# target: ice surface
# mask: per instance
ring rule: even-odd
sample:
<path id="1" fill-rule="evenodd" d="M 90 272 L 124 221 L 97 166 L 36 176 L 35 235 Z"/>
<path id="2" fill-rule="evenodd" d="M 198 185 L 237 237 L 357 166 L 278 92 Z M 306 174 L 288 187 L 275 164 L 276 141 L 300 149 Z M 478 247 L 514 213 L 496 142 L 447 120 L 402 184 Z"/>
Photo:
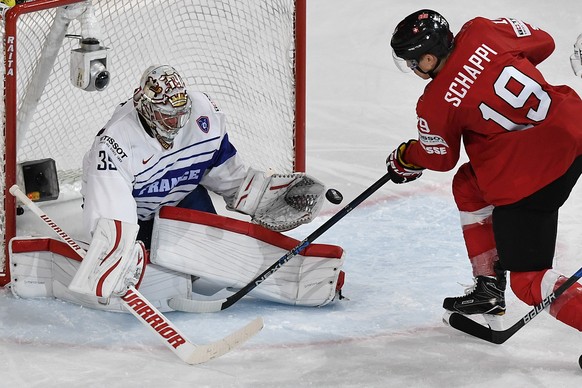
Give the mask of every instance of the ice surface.
<path id="1" fill-rule="evenodd" d="M 219 339 L 258 315 L 265 317 L 265 329 L 240 348 L 220 358 L 199 366 L 184 365 L 130 314 L 105 313 L 51 300 L 17 300 L 6 290 L 0 291 L 0 387 L 11 387 L 329 387 L 582 387 L 582 372 L 576 363 L 582 350 L 580 333 L 543 313 L 502 345 L 494 345 L 460 333 L 442 323 L 442 298 L 463 293 L 462 285 L 472 281 L 450 188 L 452 173 L 427 172 L 419 181 L 406 185 L 387 184 L 315 242 L 341 245 L 347 252 L 345 295 L 350 299 L 322 308 L 296 308 L 245 298 L 220 314 L 166 314 L 194 343 L 206 343 Z M 552 84 L 569 84 L 582 93 L 582 81 L 572 74 L 568 58 L 577 35 L 582 32 L 582 3 L 578 0 L 554 2 L 535 0 L 474 2 L 451 0 L 438 5 L 428 1 L 400 2 L 381 0 L 320 0 L 308 2 L 308 36 L 307 171 L 345 195 L 341 206 L 327 204 L 321 217 L 289 234 L 302 239 L 385 173 L 385 155 L 401 142 L 416 135 L 414 106 L 425 85 L 419 78 L 398 72 L 392 61 L 388 41 L 395 24 L 408 13 L 424 7 L 435 8 L 448 19 L 454 32 L 472 16 L 509 16 L 529 21 L 549 31 L 556 40 L 556 52 L 540 67 Z M 569 276 L 582 265 L 581 184 L 562 211 L 555 267 Z M 78 202 L 63 210 L 45 206 L 45 211 L 72 232 L 77 224 Z M 530 310 L 509 293 L 506 320 L 510 325 Z M 47 233 L 32 217 L 29 227 Z"/>

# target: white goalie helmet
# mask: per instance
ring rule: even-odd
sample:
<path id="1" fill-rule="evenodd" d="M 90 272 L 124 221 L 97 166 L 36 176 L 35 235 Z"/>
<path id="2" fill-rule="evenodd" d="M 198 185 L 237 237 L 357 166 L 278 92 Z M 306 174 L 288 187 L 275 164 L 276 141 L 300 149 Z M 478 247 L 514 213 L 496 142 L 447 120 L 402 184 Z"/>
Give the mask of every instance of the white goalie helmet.
<path id="1" fill-rule="evenodd" d="M 175 137 L 188 121 L 191 113 L 191 100 L 187 93 L 184 81 L 177 71 L 170 65 L 155 65 L 149 67 L 142 75 L 139 88 L 135 90 L 133 98 L 135 109 L 140 113 L 156 136 L 158 140 L 162 140 L 170 146 Z"/>

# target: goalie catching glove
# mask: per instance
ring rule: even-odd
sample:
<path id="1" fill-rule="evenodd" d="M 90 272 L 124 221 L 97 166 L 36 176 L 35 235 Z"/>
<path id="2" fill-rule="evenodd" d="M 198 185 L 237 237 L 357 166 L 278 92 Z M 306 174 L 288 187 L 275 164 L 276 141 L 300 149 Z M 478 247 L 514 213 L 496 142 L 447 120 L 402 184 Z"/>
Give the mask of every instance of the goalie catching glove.
<path id="1" fill-rule="evenodd" d="M 318 214 L 323 204 L 325 186 L 318 180 L 304 173 L 276 174 L 250 169 L 246 176 L 229 208 L 251 216 L 253 222 L 272 230 L 280 232 L 290 230 L 302 224 L 311 222 Z"/>
<path id="2" fill-rule="evenodd" d="M 103 298 L 106 304 L 111 295 L 124 296 L 130 286 L 137 286 L 143 277 L 146 261 L 146 252 L 143 243 L 135 241 L 140 226 L 134 224 L 102 218 L 97 225 L 89 248 L 80 266 L 68 288 L 74 292 Z"/>

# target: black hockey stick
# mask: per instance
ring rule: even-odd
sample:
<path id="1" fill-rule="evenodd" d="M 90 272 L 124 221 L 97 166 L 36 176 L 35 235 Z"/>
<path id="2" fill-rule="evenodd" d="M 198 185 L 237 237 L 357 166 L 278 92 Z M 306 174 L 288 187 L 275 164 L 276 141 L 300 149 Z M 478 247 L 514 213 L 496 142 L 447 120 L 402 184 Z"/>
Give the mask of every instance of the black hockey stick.
<path id="1" fill-rule="evenodd" d="M 454 312 L 449 316 L 448 322 L 452 327 L 471 335 L 495 344 L 502 344 L 528 323 L 553 302 L 578 280 L 582 277 L 582 267 L 578 271 L 552 293 L 545 298 L 520 320 L 506 330 L 494 330 L 481 324 L 462 314 Z"/>
<path id="2" fill-rule="evenodd" d="M 176 310 L 183 311 L 200 313 L 207 312 L 215 312 L 223 310 L 231 306 L 259 285 L 280 268 L 292 258 L 300 253 L 305 249 L 315 240 L 386 183 L 390 180 L 390 175 L 387 173 L 373 184 L 337 213 L 303 240 L 294 248 L 289 251 L 282 257 L 244 287 L 228 297 L 218 300 L 169 299 L 168 303 L 170 307 Z"/>

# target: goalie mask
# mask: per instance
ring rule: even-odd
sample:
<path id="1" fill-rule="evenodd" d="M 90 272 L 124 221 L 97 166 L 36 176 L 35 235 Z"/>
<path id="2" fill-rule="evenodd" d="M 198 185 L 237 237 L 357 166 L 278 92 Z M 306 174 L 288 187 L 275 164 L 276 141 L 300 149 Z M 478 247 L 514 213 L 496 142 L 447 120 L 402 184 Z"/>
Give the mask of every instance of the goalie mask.
<path id="1" fill-rule="evenodd" d="M 166 149 L 170 146 L 182 127 L 187 124 L 191 111 L 191 101 L 187 93 L 183 79 L 173 67 L 166 65 L 157 65 L 148 67 L 141 78 L 140 85 L 135 91 L 133 97 L 134 105 L 155 135 Z"/>

